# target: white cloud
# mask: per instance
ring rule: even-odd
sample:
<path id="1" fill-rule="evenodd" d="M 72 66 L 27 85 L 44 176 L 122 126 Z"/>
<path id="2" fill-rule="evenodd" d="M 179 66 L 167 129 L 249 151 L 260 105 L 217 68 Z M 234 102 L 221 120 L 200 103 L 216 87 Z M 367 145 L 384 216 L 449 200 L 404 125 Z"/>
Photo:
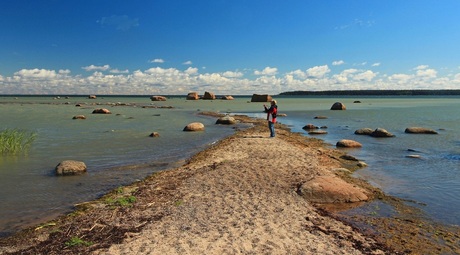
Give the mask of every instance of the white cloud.
<path id="1" fill-rule="evenodd" d="M 93 73 L 86 75 L 72 75 L 70 70 L 25 69 L 19 70 L 11 76 L 0 76 L 0 94 L 158 94 L 185 94 L 191 91 L 201 92 L 205 90 L 218 94 L 246 94 L 261 93 L 276 94 L 284 91 L 303 90 L 373 89 L 460 89 L 460 73 L 439 77 L 437 72 L 426 65 L 421 65 L 411 70 L 412 73 L 383 74 L 369 70 L 356 68 L 346 69 L 332 72 L 327 65 L 319 66 L 314 66 L 305 70 L 300 69 L 279 73 L 278 68 L 267 67 L 262 70 L 252 71 L 258 76 L 250 79 L 245 77 L 245 73 L 252 74 L 248 68 L 243 71 L 229 71 L 205 73 L 200 73 L 201 69 L 190 67 L 184 69 L 155 67 L 144 70 L 136 70 L 130 73 L 126 70 L 110 69 L 110 65 L 98 66 L 92 65 L 83 68 Z"/>
<path id="2" fill-rule="evenodd" d="M 152 63 L 162 63 L 166 62 L 162 59 L 154 59 L 148 62 Z"/>
<path id="3" fill-rule="evenodd" d="M 378 62 L 373 64 L 372 63 L 372 67 L 376 67 L 381 65 L 382 64 Z"/>
<path id="4" fill-rule="evenodd" d="M 428 68 L 430 66 L 426 65 L 420 65 L 415 68 L 413 69 L 416 70 L 423 70 Z"/>
<path id="5" fill-rule="evenodd" d="M 198 68 L 194 68 L 190 67 L 186 69 L 185 72 L 186 74 L 193 75 L 198 73 Z"/>
<path id="6" fill-rule="evenodd" d="M 127 70 L 112 69 L 111 68 L 110 73 L 121 74 L 125 74 L 129 73 L 129 70 L 125 69 Z"/>
<path id="7" fill-rule="evenodd" d="M 412 75 L 404 74 L 396 74 L 389 76 L 388 79 L 391 82 L 395 82 L 397 84 L 407 84 L 413 77 Z"/>
<path id="8" fill-rule="evenodd" d="M 13 74 L 16 76 L 19 76 L 25 78 L 37 78 L 42 79 L 51 78 L 55 78 L 57 74 L 56 75 L 56 71 L 52 70 L 40 69 L 23 69 Z"/>
<path id="9" fill-rule="evenodd" d="M 105 71 L 109 69 L 110 67 L 109 65 L 99 66 L 91 65 L 89 66 L 83 67 L 81 68 L 85 70 L 86 71 Z"/>
<path id="10" fill-rule="evenodd" d="M 184 62 L 181 64 L 186 65 L 192 65 L 193 64 L 192 61 L 189 60 L 189 61 Z"/>
<path id="11" fill-rule="evenodd" d="M 322 77 L 331 71 L 330 70 L 328 66 L 329 65 L 325 65 L 321 66 L 317 66 L 307 69 L 306 73 L 308 77 L 318 78 Z"/>
<path id="12" fill-rule="evenodd" d="M 222 76 L 229 78 L 239 78 L 243 77 L 244 74 L 241 72 L 225 71 L 227 72 L 222 73 Z"/>
<path id="13" fill-rule="evenodd" d="M 275 66 L 275 68 L 270 67 L 266 67 L 261 71 L 257 71 L 259 70 L 254 71 L 254 74 L 259 76 L 264 75 L 268 76 L 272 76 L 277 74 L 278 70 Z"/>
<path id="14" fill-rule="evenodd" d="M 418 77 L 425 78 L 435 78 L 437 75 L 437 71 L 433 69 L 428 69 L 428 66 L 425 66 L 422 68 L 417 69 L 416 74 Z"/>
<path id="15" fill-rule="evenodd" d="M 343 60 L 336 60 L 338 61 L 333 61 L 332 64 L 333 66 L 337 66 L 342 65 L 345 63 Z"/>
<path id="16" fill-rule="evenodd" d="M 375 78 L 377 74 L 371 71 L 372 70 L 369 70 L 362 72 L 355 75 L 353 77 L 354 80 L 365 81 L 369 82 L 374 78 Z"/>
<path id="17" fill-rule="evenodd" d="M 128 17 L 127 15 L 123 15 L 119 16 L 120 15 L 113 15 L 109 17 L 104 17 L 97 21 L 102 27 L 109 26 L 113 26 L 118 30 L 127 31 L 134 27 L 140 26 L 139 25 L 139 21 L 137 18 L 133 19 Z"/>

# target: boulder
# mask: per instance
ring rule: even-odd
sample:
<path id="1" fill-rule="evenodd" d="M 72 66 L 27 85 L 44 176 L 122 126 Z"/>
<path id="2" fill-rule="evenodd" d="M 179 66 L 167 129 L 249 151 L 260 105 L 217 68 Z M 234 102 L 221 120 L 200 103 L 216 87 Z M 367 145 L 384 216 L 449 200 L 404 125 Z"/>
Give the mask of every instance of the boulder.
<path id="1" fill-rule="evenodd" d="M 357 164 L 357 166 L 362 168 L 367 167 L 367 163 L 363 162 L 364 161 L 359 161 Z"/>
<path id="2" fill-rule="evenodd" d="M 303 184 L 298 188 L 297 192 L 306 199 L 311 202 L 318 203 L 351 203 L 356 202 L 367 201 L 369 198 L 364 189 L 348 183 L 336 176 L 318 176 Z"/>
<path id="3" fill-rule="evenodd" d="M 327 117 L 325 116 L 315 116 L 314 119 L 327 119 Z"/>
<path id="4" fill-rule="evenodd" d="M 204 94 L 203 98 L 201 99 L 208 100 L 215 100 L 216 98 L 215 94 L 206 91 Z"/>
<path id="5" fill-rule="evenodd" d="M 71 160 L 65 160 L 61 162 L 56 166 L 55 171 L 57 175 L 76 175 L 85 173 L 87 170 L 87 168 L 84 162 Z"/>
<path id="6" fill-rule="evenodd" d="M 346 106 L 342 103 L 341 102 L 337 102 L 333 104 L 331 108 L 331 110 L 346 110 Z"/>
<path id="7" fill-rule="evenodd" d="M 313 135 L 319 135 L 326 134 L 329 132 L 322 130 L 315 130 L 313 131 L 309 131 L 308 134 Z"/>
<path id="8" fill-rule="evenodd" d="M 188 100 L 198 100 L 199 98 L 199 96 L 197 92 L 192 92 L 188 93 L 188 94 L 186 98 Z"/>
<path id="9" fill-rule="evenodd" d="M 216 124 L 230 125 L 235 124 L 237 123 L 234 117 L 229 116 L 227 115 L 228 116 L 220 117 L 216 122 Z"/>
<path id="10" fill-rule="evenodd" d="M 373 129 L 369 128 L 363 128 L 356 130 L 354 133 L 354 134 L 359 135 L 371 135 L 374 131 Z"/>
<path id="11" fill-rule="evenodd" d="M 270 95 L 266 94 L 253 94 L 251 100 L 251 102 L 270 102 L 272 101 L 272 97 Z"/>
<path id="12" fill-rule="evenodd" d="M 357 100 L 352 103 L 361 103 L 361 101 Z"/>
<path id="13" fill-rule="evenodd" d="M 185 127 L 184 127 L 183 131 L 204 131 L 205 129 L 205 128 L 204 124 L 203 124 L 199 122 L 194 122 L 189 124 Z"/>
<path id="14" fill-rule="evenodd" d="M 425 134 L 438 134 L 438 132 L 432 129 L 425 128 L 421 127 L 409 127 L 405 129 L 405 133 Z"/>
<path id="15" fill-rule="evenodd" d="M 370 136 L 375 137 L 392 137 L 396 136 L 386 130 L 382 128 L 378 128 L 374 130 L 370 135 Z"/>
<path id="16" fill-rule="evenodd" d="M 83 115 L 77 115 L 73 116 L 73 119 L 85 119 L 87 118 Z"/>
<path id="17" fill-rule="evenodd" d="M 97 109 L 93 110 L 93 112 L 91 113 L 96 114 L 111 114 L 111 113 L 108 109 L 102 108 Z"/>
<path id="18" fill-rule="evenodd" d="M 96 99 L 97 98 L 96 95 L 89 95 L 88 98 L 91 99 Z"/>
<path id="19" fill-rule="evenodd" d="M 318 129 L 318 127 L 312 124 L 308 124 L 306 125 L 301 129 L 307 130 Z"/>
<path id="20" fill-rule="evenodd" d="M 362 144 L 358 142 L 353 140 L 343 139 L 336 143 L 336 147 L 354 148 L 357 148 L 362 147 Z"/>
<path id="21" fill-rule="evenodd" d="M 153 132 L 148 136 L 153 137 L 158 137 L 161 135 L 157 132 Z"/>
<path id="22" fill-rule="evenodd" d="M 150 97 L 151 101 L 166 101 L 167 99 L 166 97 L 162 96 L 152 96 Z"/>
<path id="23" fill-rule="evenodd" d="M 222 96 L 221 99 L 224 100 L 234 100 L 234 98 L 232 96 L 228 95 L 224 96 Z"/>

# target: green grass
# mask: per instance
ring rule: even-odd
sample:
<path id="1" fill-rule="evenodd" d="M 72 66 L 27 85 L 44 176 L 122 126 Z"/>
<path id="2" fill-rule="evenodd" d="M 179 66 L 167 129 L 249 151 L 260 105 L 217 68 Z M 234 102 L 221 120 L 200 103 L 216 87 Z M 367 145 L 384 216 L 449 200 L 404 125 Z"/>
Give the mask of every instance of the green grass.
<path id="1" fill-rule="evenodd" d="M 110 198 L 106 199 L 106 203 L 112 206 L 123 206 L 121 207 L 127 206 L 131 206 L 135 201 L 136 203 L 136 197 L 134 196 L 124 196 L 126 197 Z"/>
<path id="2" fill-rule="evenodd" d="M 5 155 L 16 155 L 20 153 L 26 153 L 29 148 L 36 137 L 36 133 L 23 130 L 19 129 L 6 129 L 0 132 L 0 154 Z"/>
<path id="3" fill-rule="evenodd" d="M 78 237 L 72 237 L 69 241 L 65 242 L 65 245 L 69 247 L 81 245 L 88 246 L 90 246 L 94 243 L 86 241 L 85 241 Z"/>

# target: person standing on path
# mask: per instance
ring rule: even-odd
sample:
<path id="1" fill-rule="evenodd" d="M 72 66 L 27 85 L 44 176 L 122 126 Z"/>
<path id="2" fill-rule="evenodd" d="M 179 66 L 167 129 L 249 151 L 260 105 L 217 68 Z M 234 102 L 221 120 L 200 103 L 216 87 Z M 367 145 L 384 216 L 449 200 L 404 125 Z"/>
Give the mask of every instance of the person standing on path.
<path id="1" fill-rule="evenodd" d="M 266 113 L 267 113 L 268 126 L 270 131 L 270 137 L 275 137 L 275 130 L 274 125 L 276 122 L 276 120 L 278 108 L 276 100 L 272 100 L 271 102 L 271 106 L 269 109 L 264 103 L 264 108 Z"/>

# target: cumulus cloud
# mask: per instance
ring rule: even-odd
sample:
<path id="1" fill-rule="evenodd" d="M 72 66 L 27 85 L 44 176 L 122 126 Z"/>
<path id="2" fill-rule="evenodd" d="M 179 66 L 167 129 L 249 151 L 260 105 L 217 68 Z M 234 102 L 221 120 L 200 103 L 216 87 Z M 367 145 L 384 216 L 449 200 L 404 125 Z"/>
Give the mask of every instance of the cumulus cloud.
<path id="1" fill-rule="evenodd" d="M 259 76 L 264 75 L 269 76 L 276 75 L 278 71 L 278 70 L 279 69 L 270 67 L 266 67 L 261 71 L 257 71 L 259 70 L 254 71 L 254 74 Z"/>
<path id="2" fill-rule="evenodd" d="M 428 65 L 420 65 L 413 69 L 416 70 L 416 76 L 420 78 L 435 78 L 437 75 L 437 71 L 433 69 L 430 69 Z"/>
<path id="3" fill-rule="evenodd" d="M 239 78 L 243 77 L 244 74 L 241 72 L 225 71 L 227 72 L 222 73 L 223 78 L 224 77 L 231 78 Z"/>
<path id="4" fill-rule="evenodd" d="M 381 65 L 381 63 L 377 62 L 378 63 L 374 63 L 373 62 L 372 67 L 376 67 Z"/>
<path id="5" fill-rule="evenodd" d="M 198 73 L 198 68 L 194 68 L 190 67 L 186 69 L 185 72 L 186 74 L 193 75 Z"/>
<path id="6" fill-rule="evenodd" d="M 332 64 L 333 66 L 337 66 L 342 65 L 345 63 L 343 60 L 336 60 L 338 61 L 333 61 Z"/>
<path id="7" fill-rule="evenodd" d="M 132 28 L 139 26 L 139 20 L 136 18 L 130 18 L 126 15 L 120 15 L 122 16 L 117 15 L 113 15 L 109 17 L 104 17 L 96 21 L 103 27 L 108 26 L 112 26 L 116 28 L 117 30 L 126 31 L 130 30 Z"/>
<path id="8" fill-rule="evenodd" d="M 181 64 L 186 65 L 192 65 L 193 64 L 192 61 L 189 60 L 189 61 L 184 62 Z"/>
<path id="9" fill-rule="evenodd" d="M 129 70 L 125 69 L 127 70 L 112 69 L 111 68 L 110 73 L 121 74 L 125 74 L 129 73 Z"/>
<path id="10" fill-rule="evenodd" d="M 151 63 L 162 63 L 166 62 L 162 59 L 154 59 L 149 61 Z"/>
<path id="11" fill-rule="evenodd" d="M 258 76 L 250 79 L 245 77 L 245 73 L 252 74 L 248 69 L 244 72 L 236 71 L 226 71 L 210 73 L 200 73 L 199 68 L 189 67 L 185 69 L 155 67 L 144 70 L 136 70 L 131 73 L 127 70 L 110 69 L 109 65 L 99 66 L 91 65 L 83 68 L 93 73 L 86 75 L 72 75 L 70 70 L 27 69 L 23 69 L 16 72 L 11 76 L 0 76 L 0 94 L 125 94 L 185 94 L 191 91 L 207 90 L 219 94 L 252 94 L 256 92 L 261 93 L 276 94 L 284 91 L 305 90 L 375 89 L 451 89 L 460 88 L 460 73 L 438 78 L 437 71 L 426 65 L 420 65 L 413 69 L 411 73 L 383 74 L 365 69 L 346 69 L 333 73 L 327 65 L 314 66 L 305 70 L 299 69 L 285 72 L 280 74 L 278 68 L 268 67 L 253 72 Z"/>
<path id="12" fill-rule="evenodd" d="M 395 82 L 397 84 L 405 84 L 409 82 L 413 77 L 412 75 L 404 74 L 395 74 L 390 76 L 389 75 L 388 80 L 391 82 Z"/>
<path id="13" fill-rule="evenodd" d="M 109 69 L 110 67 L 109 65 L 99 66 L 91 65 L 89 66 L 83 67 L 81 68 L 85 70 L 86 71 L 105 71 Z"/>
<path id="14" fill-rule="evenodd" d="M 353 77 L 354 80 L 365 81 L 369 82 L 374 78 L 375 78 L 377 74 L 370 70 L 368 70 L 363 72 L 362 72 L 355 75 Z"/>
<path id="15" fill-rule="evenodd" d="M 56 75 L 56 71 L 52 70 L 40 69 L 23 69 L 13 74 L 16 76 L 18 76 L 26 78 L 38 78 L 42 79 L 51 78 L 55 78 L 57 74 Z"/>
<path id="16" fill-rule="evenodd" d="M 317 78 L 323 77 L 325 75 L 330 72 L 328 65 L 325 65 L 321 66 L 317 66 L 307 69 L 306 73 L 308 77 Z"/>

